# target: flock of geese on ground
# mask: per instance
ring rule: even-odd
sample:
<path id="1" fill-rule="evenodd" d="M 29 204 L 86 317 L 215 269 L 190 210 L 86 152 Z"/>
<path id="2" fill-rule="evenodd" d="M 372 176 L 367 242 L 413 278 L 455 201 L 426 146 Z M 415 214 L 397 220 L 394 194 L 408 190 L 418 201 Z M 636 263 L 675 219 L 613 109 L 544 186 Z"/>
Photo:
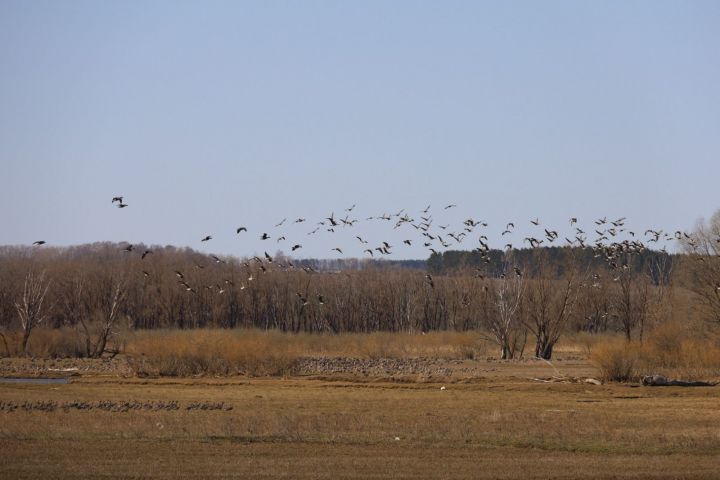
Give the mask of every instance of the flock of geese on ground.
<path id="1" fill-rule="evenodd" d="M 606 216 L 594 221 L 595 226 L 590 233 L 598 236 L 592 241 L 588 241 L 588 233 L 578 226 L 578 218 L 569 218 L 570 227 L 574 229 L 571 239 L 565 235 L 562 243 L 559 232 L 542 226 L 538 217 L 529 221 L 539 231 L 538 235 L 524 237 L 522 246 L 533 248 L 564 245 L 593 249 L 595 258 L 604 257 L 611 270 L 628 269 L 627 264 L 621 261 L 622 255 L 638 253 L 648 248 L 647 244 L 671 241 L 681 241 L 695 248 L 698 240 L 692 235 L 678 230 L 671 234 L 660 230 L 648 229 L 644 231 L 645 242 L 639 239 L 640 235 L 625 226 L 626 217 L 610 220 Z M 389 222 L 395 231 L 405 226 L 414 229 L 415 237 L 402 240 L 402 244 L 412 246 L 414 242 L 419 242 L 433 254 L 441 254 L 439 248 L 447 249 L 461 244 L 469 238 L 478 227 L 488 227 L 488 222 L 467 218 L 452 231 L 450 224 L 436 225 L 429 205 L 419 212 L 416 219 L 403 209 L 396 213 L 367 217 L 366 221 Z M 361 221 L 352 217 L 356 204 L 344 209 L 342 218 L 332 213 L 316 222 L 306 235 L 314 235 L 322 231 L 333 233 L 339 229 L 352 228 Z M 363 253 L 372 258 L 391 255 L 395 247 L 385 240 L 374 246 L 370 246 L 368 241 L 356 234 L 355 239 L 364 247 Z M 282 270 L 296 269 L 291 260 L 273 263 L 273 258 L 265 251 L 264 258 L 255 255 L 251 260 L 257 264 L 261 273 L 267 272 L 272 264 Z M 491 263 L 488 236 L 481 234 L 474 249 L 485 263 Z M 179 285 L 188 292 L 197 293 L 196 289 L 188 284 L 183 273 L 175 270 Z M 276 244 L 287 240 L 285 234 L 279 234 L 275 238 L 265 231 L 258 235 L 261 241 L 274 240 Z M 129 207 L 122 196 L 113 196 L 111 204 L 122 209 Z M 515 224 L 509 221 L 500 235 L 504 238 L 514 232 Z M 247 282 L 251 282 L 255 278 L 250 262 L 245 262 L 248 272 Z M 235 229 L 235 235 L 248 234 L 248 227 L 238 225 Z M 301 243 L 290 242 L 292 253 L 304 247 Z M 218 285 L 204 287 L 215 290 L 222 295 L 226 289 Z M 273 226 L 278 230 L 287 224 L 288 219 L 284 218 Z M 432 276 L 424 274 L 430 288 L 436 288 Z M 154 252 L 148 249 L 142 249 L 141 260 Z M 134 244 L 129 244 L 122 249 L 129 253 L 135 251 Z M 308 219 L 300 217 L 291 222 L 295 224 L 304 224 Z M 339 245 L 330 250 L 343 256 L 343 250 Z M 226 263 L 223 259 L 215 255 L 209 255 L 217 263 Z M 523 272 L 516 266 L 512 269 L 516 276 L 521 277 Z M 205 235 L 199 241 L 208 242 L 213 239 L 213 235 Z M 312 267 L 304 265 L 303 270 L 308 273 L 316 273 Z M 303 304 L 307 304 L 307 296 L 297 293 Z M 46 244 L 46 240 L 37 240 L 32 245 L 39 246 Z M 505 243 L 505 252 L 513 249 L 513 243 Z M 447 204 L 442 210 L 457 208 L 456 204 Z M 324 298 L 318 293 L 318 304 L 324 304 Z M 479 267 L 475 276 L 484 278 Z M 149 278 L 150 273 L 143 269 L 142 274 Z M 233 285 L 232 280 L 225 280 L 225 285 Z M 666 253 L 666 245 L 658 249 Z M 239 289 L 247 288 L 244 282 Z"/>

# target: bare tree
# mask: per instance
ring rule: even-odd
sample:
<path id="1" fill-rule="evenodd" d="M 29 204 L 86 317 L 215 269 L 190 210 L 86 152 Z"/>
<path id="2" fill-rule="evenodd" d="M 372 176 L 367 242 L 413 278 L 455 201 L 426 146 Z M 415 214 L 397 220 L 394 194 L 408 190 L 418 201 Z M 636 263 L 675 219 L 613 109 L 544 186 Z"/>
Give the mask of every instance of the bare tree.
<path id="1" fill-rule="evenodd" d="M 127 291 L 124 281 L 120 279 L 108 278 L 105 281 L 100 294 L 98 309 L 99 329 L 92 349 L 91 356 L 97 358 L 103 355 L 106 350 L 108 340 L 113 332 L 112 331 L 120 315 L 122 306 L 125 300 Z"/>
<path id="2" fill-rule="evenodd" d="M 649 296 L 648 292 L 649 280 L 646 274 L 635 274 L 632 268 L 629 267 L 619 272 L 618 276 L 615 278 L 617 287 L 615 288 L 612 305 L 615 312 L 620 323 L 620 327 L 628 341 L 632 339 L 632 333 L 637 327 L 640 341 L 642 341 L 649 304 Z"/>
<path id="3" fill-rule="evenodd" d="M 687 261 L 691 263 L 687 269 L 690 275 L 689 284 L 691 289 L 698 297 L 706 309 L 708 317 L 716 322 L 720 322 L 720 209 L 712 215 L 709 222 L 699 221 L 693 233 L 683 237 L 681 241 L 683 248 L 688 255 Z"/>
<path id="4" fill-rule="evenodd" d="M 20 300 L 15 302 L 15 307 L 20 318 L 21 326 L 23 331 L 21 348 L 24 353 L 27 353 L 27 344 L 31 333 L 34 328 L 42 323 L 48 316 L 50 309 L 44 305 L 47 293 L 50 285 L 50 281 L 46 280 L 44 271 L 36 276 L 31 269 L 26 275 L 22 294 Z"/>
<path id="5" fill-rule="evenodd" d="M 502 359 L 513 359 L 524 347 L 526 336 L 526 330 L 522 328 L 519 315 L 525 290 L 525 282 L 523 276 L 512 273 L 508 273 L 495 283 L 493 291 L 495 314 L 487 317 L 487 327 L 491 334 L 493 339 L 500 347 L 500 355 Z"/>
<path id="6" fill-rule="evenodd" d="M 651 260 L 649 267 L 649 275 L 654 287 L 650 290 L 648 312 L 647 317 L 656 325 L 669 321 L 672 317 L 674 304 L 674 285 L 673 281 L 674 271 L 674 267 L 672 259 L 669 254 L 665 254 Z"/>
<path id="7" fill-rule="evenodd" d="M 572 256 L 564 269 L 562 279 L 554 280 L 555 275 L 550 270 L 547 257 L 547 252 L 543 250 L 536 250 L 535 255 L 535 266 L 537 270 L 536 276 L 528 282 L 527 303 L 527 313 L 523 324 L 532 332 L 536 339 L 535 356 L 544 359 L 550 359 L 555 345 L 564 331 L 578 298 L 579 289 L 577 279 L 577 265 Z"/>

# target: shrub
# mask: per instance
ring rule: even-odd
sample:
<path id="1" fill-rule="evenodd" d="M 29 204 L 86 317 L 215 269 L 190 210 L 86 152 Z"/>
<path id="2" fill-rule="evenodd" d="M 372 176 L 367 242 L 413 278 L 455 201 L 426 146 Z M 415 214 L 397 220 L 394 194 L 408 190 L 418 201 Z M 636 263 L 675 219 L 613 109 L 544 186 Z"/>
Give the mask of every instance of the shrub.
<path id="1" fill-rule="evenodd" d="M 590 358 L 599 366 L 601 377 L 607 381 L 616 381 L 623 382 L 631 380 L 637 377 L 636 368 L 638 357 L 638 348 L 636 344 L 620 339 L 614 339 L 604 343 L 597 344 L 592 351 Z"/>

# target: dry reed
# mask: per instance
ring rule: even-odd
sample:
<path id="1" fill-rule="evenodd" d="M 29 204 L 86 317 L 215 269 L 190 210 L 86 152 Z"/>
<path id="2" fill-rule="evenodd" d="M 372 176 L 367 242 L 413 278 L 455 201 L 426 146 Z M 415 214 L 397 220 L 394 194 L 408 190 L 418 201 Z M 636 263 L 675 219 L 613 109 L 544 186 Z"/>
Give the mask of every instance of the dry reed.
<path id="1" fill-rule="evenodd" d="M 381 333 L 361 334 L 290 334 L 277 331 L 204 329 L 187 331 L 165 330 L 137 332 L 129 338 L 127 353 L 136 372 L 142 375 L 182 376 L 207 374 L 224 375 L 276 376 L 290 374 L 299 359 L 310 357 L 389 358 L 425 357 L 446 358 L 472 358 L 486 351 L 487 346 L 476 332 L 438 332 L 426 334 Z"/>

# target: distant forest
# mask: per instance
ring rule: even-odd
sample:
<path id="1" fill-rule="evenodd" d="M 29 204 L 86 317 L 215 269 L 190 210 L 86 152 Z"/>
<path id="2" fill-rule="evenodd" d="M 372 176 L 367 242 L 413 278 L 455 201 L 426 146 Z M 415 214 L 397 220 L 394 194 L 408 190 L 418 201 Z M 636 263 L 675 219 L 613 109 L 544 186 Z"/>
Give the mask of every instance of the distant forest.
<path id="1" fill-rule="evenodd" d="M 505 250 L 492 249 L 487 252 L 478 250 L 468 251 L 451 250 L 440 253 L 433 253 L 426 262 L 426 267 L 432 274 L 449 274 L 471 270 L 476 270 L 490 277 L 498 278 L 505 273 L 509 265 L 519 265 L 530 278 L 537 275 L 539 266 L 537 262 L 537 248 Z M 592 249 L 576 247 L 553 247 L 542 247 L 545 257 L 544 264 L 550 267 L 556 278 L 561 278 L 570 264 L 579 264 L 594 271 L 602 269 L 608 264 L 605 256 Z M 635 273 L 652 272 L 652 281 L 656 284 L 667 280 L 680 255 L 657 250 L 644 249 L 633 253 L 631 261 L 616 263 L 617 268 L 626 265 Z M 663 270 L 659 271 L 650 267 L 663 263 Z M 661 273 L 665 278 L 658 278 Z"/>

